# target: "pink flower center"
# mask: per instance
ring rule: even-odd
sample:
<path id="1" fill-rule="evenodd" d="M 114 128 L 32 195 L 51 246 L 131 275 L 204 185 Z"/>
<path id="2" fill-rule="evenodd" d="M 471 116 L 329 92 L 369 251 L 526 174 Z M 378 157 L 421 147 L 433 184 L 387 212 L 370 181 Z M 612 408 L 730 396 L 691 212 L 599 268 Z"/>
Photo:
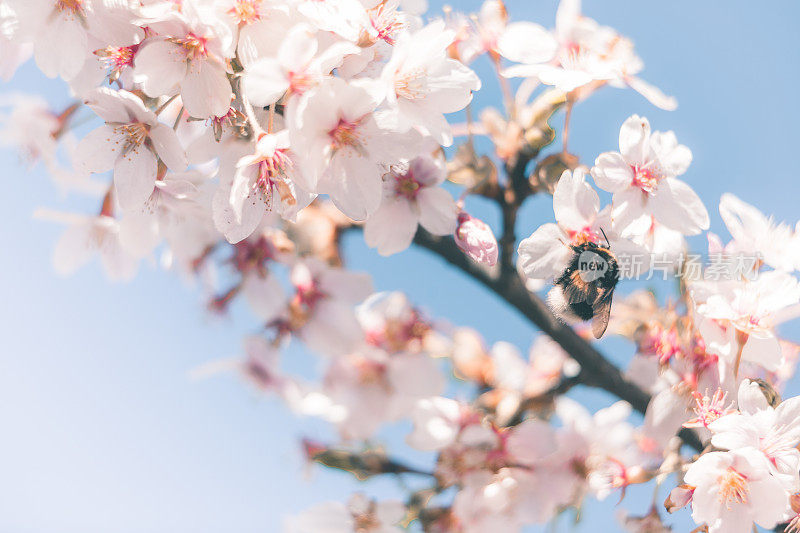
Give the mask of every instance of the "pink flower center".
<path id="1" fill-rule="evenodd" d="M 74 14 L 83 15 L 83 0 L 56 0 L 56 10 L 64 12 L 70 12 Z"/>
<path id="2" fill-rule="evenodd" d="M 359 136 L 359 121 L 353 122 L 340 118 L 336 127 L 329 131 L 330 136 L 333 149 L 337 150 L 348 147 L 354 148 L 358 150 L 363 145 Z"/>
<path id="3" fill-rule="evenodd" d="M 296 286 L 296 290 L 295 301 L 299 304 L 301 304 L 310 309 L 314 307 L 316 303 L 324 299 L 326 295 L 321 290 L 315 280 L 311 280 L 309 283 Z"/>
<path id="4" fill-rule="evenodd" d="M 289 205 L 293 205 L 296 201 L 289 187 L 282 179 L 278 179 L 280 175 L 285 174 L 286 169 L 293 165 L 290 159 L 283 150 L 278 149 L 272 155 L 258 162 L 258 172 L 253 187 L 258 192 L 264 203 L 268 211 L 272 211 L 272 202 L 274 191 L 277 189 L 282 201 Z"/>
<path id="5" fill-rule="evenodd" d="M 134 53 L 133 47 L 117 47 L 109 46 L 104 49 L 97 50 L 93 53 L 99 57 L 107 68 L 111 68 L 115 70 L 120 70 L 126 66 L 132 65 L 133 61 Z"/>
<path id="6" fill-rule="evenodd" d="M 398 31 L 404 27 L 404 24 L 395 11 L 387 11 L 384 4 L 380 4 L 376 12 L 371 18 L 372 27 L 377 31 L 377 38 L 386 42 L 391 45 L 395 44 L 394 36 Z"/>
<path id="7" fill-rule="evenodd" d="M 727 403 L 727 394 L 722 389 L 718 389 L 711 398 L 702 395 L 696 391 L 692 393 L 696 405 L 693 410 L 697 416 L 683 425 L 686 427 L 707 427 L 713 422 L 731 411 Z"/>
<path id="8" fill-rule="evenodd" d="M 631 167 L 634 173 L 632 184 L 648 194 L 652 194 L 656 189 L 663 176 L 659 169 L 650 166 L 632 165 Z"/>
<path id="9" fill-rule="evenodd" d="M 144 143 L 148 136 L 150 127 L 143 123 L 137 122 L 116 126 L 114 129 L 115 133 L 123 135 L 125 138 L 125 143 L 124 150 L 129 150 L 137 148 Z"/>
<path id="10" fill-rule="evenodd" d="M 384 384 L 386 381 L 386 366 L 380 362 L 368 359 L 360 359 L 355 362 L 358 373 L 358 379 L 360 384 L 363 385 Z"/>
<path id="11" fill-rule="evenodd" d="M 187 59 L 192 60 L 202 58 L 208 56 L 207 43 L 208 39 L 205 37 L 198 36 L 193 33 L 189 33 L 183 38 L 170 38 L 169 41 L 182 47 L 185 55 Z"/>
<path id="12" fill-rule="evenodd" d="M 718 495 L 719 501 L 729 509 L 732 503 L 741 504 L 748 502 L 749 488 L 747 478 L 730 466 L 720 477 L 718 481 L 719 485 Z"/>
<path id="13" fill-rule="evenodd" d="M 423 98 L 428 92 L 427 86 L 425 80 L 426 73 L 424 69 L 419 68 L 403 74 L 395 78 L 395 92 L 397 96 L 405 99 L 412 100 Z"/>
<path id="14" fill-rule="evenodd" d="M 395 175 L 395 194 L 399 197 L 404 197 L 410 201 L 415 200 L 419 192 L 422 188 L 422 185 L 415 179 L 413 171 L 410 168 L 407 173 L 402 175 Z"/>
<path id="15" fill-rule="evenodd" d="M 228 10 L 228 14 L 233 17 L 237 24 L 244 25 L 252 24 L 261 19 L 259 8 L 262 0 L 236 0 L 233 7 Z"/>
<path id="16" fill-rule="evenodd" d="M 311 88 L 316 84 L 314 78 L 305 71 L 291 71 L 288 75 L 290 92 L 298 95 L 302 94 Z"/>
<path id="17" fill-rule="evenodd" d="M 572 244 L 576 246 L 590 242 L 595 243 L 599 243 L 600 235 L 590 226 L 586 226 L 579 230 L 567 230 L 567 234 L 569 237 Z"/>

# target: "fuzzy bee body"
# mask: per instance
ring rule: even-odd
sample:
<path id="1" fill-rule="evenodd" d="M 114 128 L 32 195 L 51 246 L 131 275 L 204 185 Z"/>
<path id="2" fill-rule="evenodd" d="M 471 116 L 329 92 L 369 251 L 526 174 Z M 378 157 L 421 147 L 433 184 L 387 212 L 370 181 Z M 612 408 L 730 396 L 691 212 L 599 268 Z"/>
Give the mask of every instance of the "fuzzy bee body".
<path id="1" fill-rule="evenodd" d="M 573 254 L 566 269 L 554 282 L 554 286 L 547 299 L 555 314 L 569 321 L 592 321 L 592 330 L 595 337 L 599 338 L 604 334 L 609 321 L 613 292 L 619 279 L 619 267 L 616 257 L 610 248 L 590 242 L 570 246 Z"/>

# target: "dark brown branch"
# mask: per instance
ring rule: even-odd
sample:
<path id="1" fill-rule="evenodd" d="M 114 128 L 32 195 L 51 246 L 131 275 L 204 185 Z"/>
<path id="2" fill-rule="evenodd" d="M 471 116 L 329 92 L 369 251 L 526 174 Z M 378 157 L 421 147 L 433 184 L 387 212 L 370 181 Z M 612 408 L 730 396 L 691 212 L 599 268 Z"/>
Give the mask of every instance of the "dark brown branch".
<path id="1" fill-rule="evenodd" d="M 483 268 L 466 257 L 451 238 L 437 237 L 420 228 L 415 236 L 414 243 L 438 255 L 490 289 L 515 308 L 524 316 L 555 341 L 572 357 L 581 365 L 581 379 L 584 384 L 603 389 L 628 402 L 639 412 L 644 413 L 650 400 L 650 396 L 635 384 L 624 377 L 620 370 L 570 327 L 557 319 L 542 300 L 528 290 L 516 272 L 499 272 Z M 685 443 L 699 451 L 702 450 L 702 443 L 693 431 L 683 430 L 680 434 Z"/>
<path id="2" fill-rule="evenodd" d="M 389 457 L 380 450 L 369 450 L 357 452 L 348 450 L 317 447 L 304 443 L 309 459 L 327 467 L 348 472 L 361 481 L 377 475 L 390 474 L 412 474 L 433 477 L 432 473 L 411 467 Z"/>

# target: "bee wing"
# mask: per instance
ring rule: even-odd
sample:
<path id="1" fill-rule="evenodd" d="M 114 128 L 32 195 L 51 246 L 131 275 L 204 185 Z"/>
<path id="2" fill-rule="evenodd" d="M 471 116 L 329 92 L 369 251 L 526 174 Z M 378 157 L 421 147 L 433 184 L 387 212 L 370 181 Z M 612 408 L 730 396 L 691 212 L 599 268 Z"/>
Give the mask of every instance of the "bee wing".
<path id="1" fill-rule="evenodd" d="M 598 339 L 602 337 L 607 328 L 610 316 L 613 293 L 613 289 L 612 289 L 600 295 L 593 305 L 593 309 L 594 315 L 592 319 L 592 331 L 594 336 Z"/>
<path id="2" fill-rule="evenodd" d="M 579 272 L 574 272 L 562 285 L 562 289 L 567 303 L 571 304 L 581 302 L 585 302 L 594 300 L 594 290 L 593 286 L 582 279 Z"/>

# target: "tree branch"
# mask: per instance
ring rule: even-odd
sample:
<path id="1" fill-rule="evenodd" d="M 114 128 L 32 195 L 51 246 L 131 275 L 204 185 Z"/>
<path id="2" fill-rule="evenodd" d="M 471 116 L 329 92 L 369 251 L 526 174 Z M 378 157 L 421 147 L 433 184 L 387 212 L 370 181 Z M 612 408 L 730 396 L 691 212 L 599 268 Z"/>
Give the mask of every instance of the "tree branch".
<path id="1" fill-rule="evenodd" d="M 581 379 L 584 384 L 605 390 L 631 404 L 638 411 L 644 414 L 651 397 L 635 384 L 624 377 L 620 370 L 570 327 L 557 319 L 542 300 L 528 290 L 516 272 L 489 270 L 472 262 L 461 251 L 452 239 L 434 236 L 420 227 L 414 239 L 414 243 L 434 253 L 472 277 L 500 296 L 540 329 L 555 341 L 573 358 L 581 365 Z M 702 443 L 695 433 L 689 430 L 682 430 L 680 434 L 685 443 L 699 451 L 702 450 Z"/>

